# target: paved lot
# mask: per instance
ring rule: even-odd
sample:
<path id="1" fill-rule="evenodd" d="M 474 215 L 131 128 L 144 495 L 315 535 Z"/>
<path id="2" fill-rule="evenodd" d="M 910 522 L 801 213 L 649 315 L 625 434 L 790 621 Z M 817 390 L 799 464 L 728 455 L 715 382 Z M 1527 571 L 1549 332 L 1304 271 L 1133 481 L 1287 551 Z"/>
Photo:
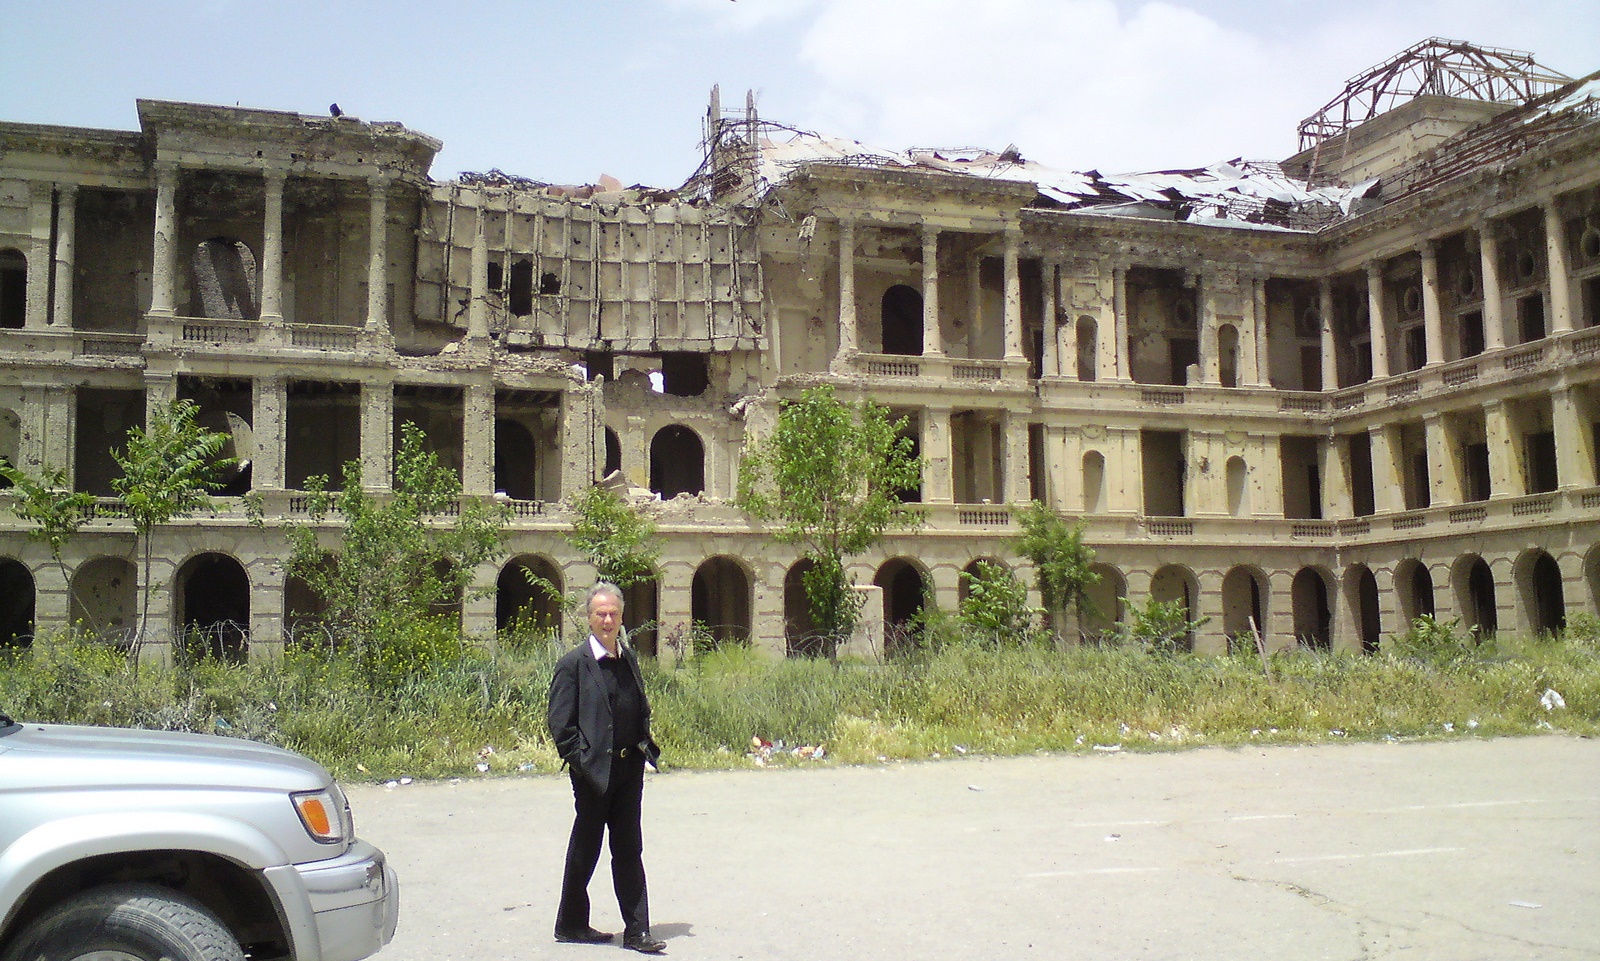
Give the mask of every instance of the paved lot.
<path id="1" fill-rule="evenodd" d="M 646 788 L 646 850 L 656 929 L 672 957 L 704 959 L 1245 959 L 1600 960 L 1600 740 L 1545 737 L 1429 744 L 1378 744 L 949 761 L 876 767 L 653 776 Z M 625 958 L 620 948 L 556 945 L 550 935 L 572 798 L 564 778 L 528 778 L 351 789 L 359 831 L 388 851 L 401 875 L 401 930 L 380 961 Z M 591 890 L 597 927 L 619 927 L 605 858 Z"/>

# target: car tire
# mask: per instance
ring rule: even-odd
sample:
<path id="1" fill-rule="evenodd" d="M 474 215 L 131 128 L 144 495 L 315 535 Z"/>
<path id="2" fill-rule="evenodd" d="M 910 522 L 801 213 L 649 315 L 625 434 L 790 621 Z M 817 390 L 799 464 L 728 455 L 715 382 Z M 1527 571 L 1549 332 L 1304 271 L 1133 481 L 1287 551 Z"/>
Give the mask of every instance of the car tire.
<path id="1" fill-rule="evenodd" d="M 228 961 L 245 961 L 241 946 L 217 917 L 195 900 L 179 892 L 152 884 L 117 884 L 91 889 L 56 907 L 30 925 L 6 951 L 3 961 Z"/>

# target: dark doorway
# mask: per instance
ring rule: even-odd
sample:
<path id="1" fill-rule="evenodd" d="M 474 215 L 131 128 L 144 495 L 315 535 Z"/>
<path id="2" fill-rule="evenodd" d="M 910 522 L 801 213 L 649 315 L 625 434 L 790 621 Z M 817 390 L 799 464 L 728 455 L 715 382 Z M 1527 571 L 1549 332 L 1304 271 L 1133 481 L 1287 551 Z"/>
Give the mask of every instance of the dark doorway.
<path id="1" fill-rule="evenodd" d="M 228 662 L 242 661 L 248 648 L 250 616 L 250 585 L 244 567 L 232 557 L 221 553 L 206 553 L 194 557 L 183 565 L 177 577 L 182 605 L 178 621 L 181 626 L 181 648 L 190 657 L 209 657 Z"/>
<path id="2" fill-rule="evenodd" d="M 886 291 L 882 300 L 882 353 L 918 356 L 924 352 L 923 327 L 923 299 L 918 291 L 906 285 L 894 285 Z"/>
<path id="3" fill-rule="evenodd" d="M 31 645 L 34 630 L 35 602 L 35 586 L 33 577 L 26 567 L 15 559 L 0 559 L 0 647 Z"/>
<path id="4" fill-rule="evenodd" d="M 874 584 L 882 589 L 884 612 L 884 654 L 891 657 L 917 648 L 919 642 L 918 625 L 926 599 L 927 590 L 922 574 L 915 564 L 905 558 L 891 558 L 880 567 L 874 577 Z"/>
<path id="5" fill-rule="evenodd" d="M 670 425 L 657 432 L 651 443 L 650 464 L 650 488 L 664 500 L 683 494 L 697 495 L 704 491 L 704 448 L 698 436 L 693 430 L 681 425 Z"/>

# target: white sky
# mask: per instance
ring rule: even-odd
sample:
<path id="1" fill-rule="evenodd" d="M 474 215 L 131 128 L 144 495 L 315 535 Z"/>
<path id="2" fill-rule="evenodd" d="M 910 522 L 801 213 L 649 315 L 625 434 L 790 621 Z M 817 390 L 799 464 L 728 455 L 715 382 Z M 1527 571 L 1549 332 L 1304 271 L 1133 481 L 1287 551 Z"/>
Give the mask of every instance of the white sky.
<path id="1" fill-rule="evenodd" d="M 674 187 L 695 170 L 709 87 L 720 82 L 725 106 L 740 106 L 751 88 L 764 118 L 889 148 L 1017 145 L 1025 157 L 1056 167 L 1109 173 L 1197 166 L 1228 159 L 1281 159 L 1297 149 L 1295 126 L 1340 92 L 1346 80 L 1430 35 L 1533 52 L 1542 64 L 1576 77 L 1600 68 L 1600 2 L 1593 0 L 693 0 L 100 0 L 0 0 L 0 120 L 136 130 L 135 98 L 186 100 L 325 114 L 330 101 L 363 120 L 396 120 L 446 142 L 432 172 L 439 180 L 491 167 L 553 183 L 589 183 L 605 172 L 625 182 Z"/>

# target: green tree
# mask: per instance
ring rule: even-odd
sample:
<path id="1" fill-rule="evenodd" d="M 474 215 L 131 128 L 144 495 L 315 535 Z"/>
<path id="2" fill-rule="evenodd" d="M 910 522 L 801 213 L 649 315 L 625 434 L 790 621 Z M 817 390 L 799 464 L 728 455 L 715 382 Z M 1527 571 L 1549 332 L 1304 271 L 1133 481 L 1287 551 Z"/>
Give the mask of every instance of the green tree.
<path id="1" fill-rule="evenodd" d="M 775 432 L 748 448 L 741 465 L 736 503 L 750 515 L 773 526 L 770 535 L 781 544 L 800 546 L 813 565 L 803 579 L 814 622 L 826 638 L 830 657 L 840 641 L 848 638 L 859 616 L 859 603 L 843 561 L 866 550 L 890 529 L 913 528 L 922 522 L 923 513 L 898 495 L 919 485 L 922 467 L 910 437 L 904 435 L 906 419 L 891 420 L 887 409 L 867 401 L 849 405 L 837 399 L 830 385 L 806 389 L 798 400 L 782 403 Z"/>
<path id="2" fill-rule="evenodd" d="M 958 617 L 968 638 L 988 645 L 997 647 L 1009 642 L 1026 643 L 1039 637 L 1034 623 L 1038 610 L 1028 607 L 1026 587 L 1017 576 L 1003 565 L 987 561 L 978 561 L 973 572 L 963 571 L 960 576 L 967 595 L 960 601 Z"/>
<path id="3" fill-rule="evenodd" d="M 452 646 L 443 639 L 460 635 L 442 629 L 433 613 L 463 597 L 478 565 L 502 555 L 502 533 L 509 511 L 502 505 L 460 499 L 460 479 L 425 448 L 424 432 L 409 421 L 401 426 L 401 445 L 395 456 L 393 492 L 378 495 L 365 490 L 359 460 L 345 463 L 341 488 L 329 491 L 324 475 L 307 479 L 309 524 L 289 524 L 285 529 L 291 547 L 285 570 L 301 580 L 325 602 L 324 624 L 336 642 L 350 650 L 372 679 L 383 685 L 419 671 Z M 333 513 L 342 521 L 338 547 L 329 555 L 318 532 Z"/>
<path id="4" fill-rule="evenodd" d="M 21 521 L 34 525 L 28 532 L 29 538 L 45 544 L 70 591 L 70 577 L 62 556 L 64 547 L 83 525 L 95 516 L 96 499 L 92 493 L 72 491 L 65 470 L 58 468 L 46 468 L 36 477 L 6 463 L 0 463 L 0 474 L 12 487 L 10 510 Z"/>
<path id="5" fill-rule="evenodd" d="M 1037 500 L 1017 511 L 1016 516 L 1023 533 L 1015 541 L 1018 552 L 1032 560 L 1038 587 L 1045 610 L 1050 617 L 1052 630 L 1059 638 L 1067 635 L 1067 613 L 1075 609 L 1081 619 L 1089 602 L 1085 593 L 1088 587 L 1099 581 L 1099 575 L 1091 570 L 1095 552 L 1083 543 L 1083 525 L 1068 525 L 1060 516 Z"/>
<path id="6" fill-rule="evenodd" d="M 150 602 L 155 588 L 152 582 L 152 532 L 156 527 L 213 507 L 208 493 L 224 485 L 223 476 L 237 463 L 233 458 L 222 456 L 230 437 L 206 429 L 195 423 L 200 408 L 189 400 L 178 400 L 163 408 L 153 410 L 148 426 L 129 429 L 126 448 L 111 453 L 123 475 L 111 483 L 121 500 L 124 513 L 131 520 L 142 557 L 144 591 L 135 645 L 142 643 L 146 635 Z"/>
<path id="7" fill-rule="evenodd" d="M 615 490 L 599 485 L 592 485 L 570 498 L 569 505 L 575 517 L 565 540 L 594 566 L 599 578 L 625 588 L 651 579 L 662 550 L 654 521 L 640 513 Z"/>

